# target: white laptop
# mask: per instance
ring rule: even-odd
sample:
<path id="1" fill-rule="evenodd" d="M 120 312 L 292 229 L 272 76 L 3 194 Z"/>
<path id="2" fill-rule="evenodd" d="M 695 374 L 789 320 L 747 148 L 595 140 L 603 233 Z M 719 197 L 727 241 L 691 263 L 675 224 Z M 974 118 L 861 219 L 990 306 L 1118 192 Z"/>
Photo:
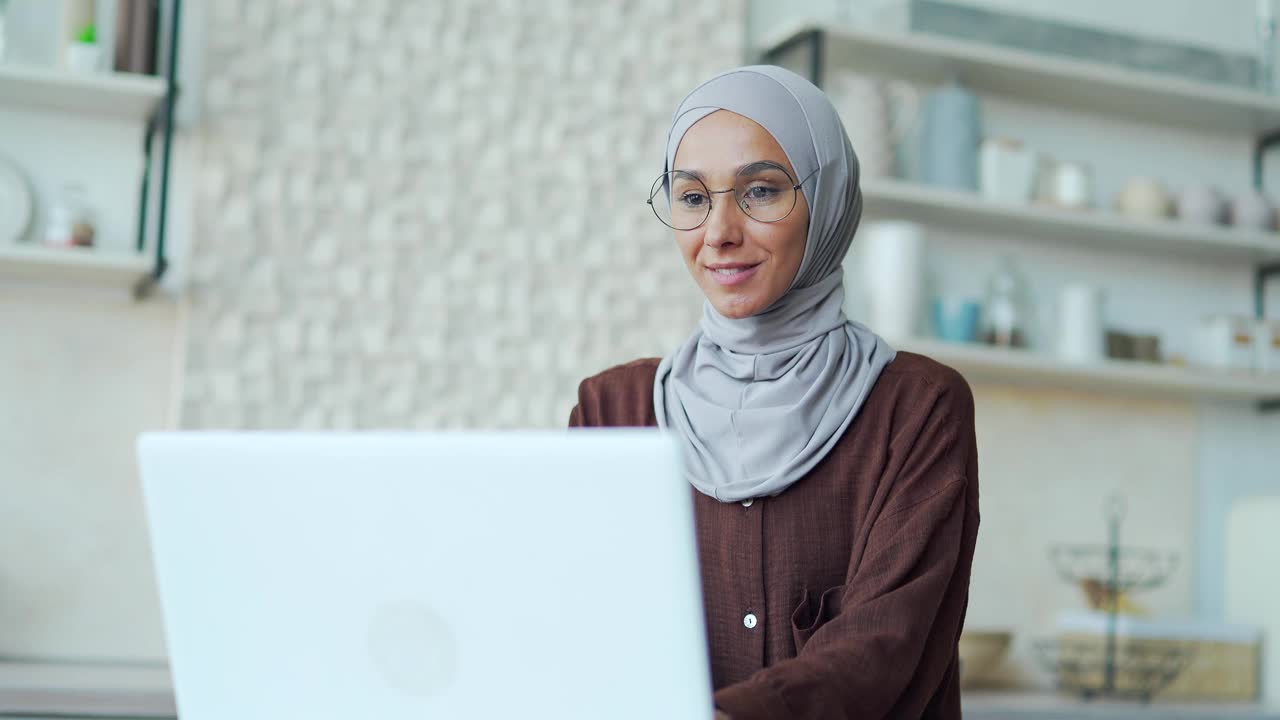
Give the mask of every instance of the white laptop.
<path id="1" fill-rule="evenodd" d="M 562 432 L 480 433 L 164 433 L 142 435 L 138 447 L 178 710 L 182 720 L 533 718 L 708 720 L 712 703 L 690 491 L 679 475 L 675 445 L 655 430 L 589 430 Z"/>

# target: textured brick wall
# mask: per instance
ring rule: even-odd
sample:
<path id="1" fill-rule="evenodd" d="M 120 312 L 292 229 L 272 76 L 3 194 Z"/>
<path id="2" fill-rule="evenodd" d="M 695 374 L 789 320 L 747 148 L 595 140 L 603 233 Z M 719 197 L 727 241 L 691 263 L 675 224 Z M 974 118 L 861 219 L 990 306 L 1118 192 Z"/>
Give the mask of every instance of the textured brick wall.
<path id="1" fill-rule="evenodd" d="M 563 425 L 579 379 L 618 361 L 663 353 L 688 334 L 700 305 L 670 238 L 642 201 L 660 167 L 663 134 L 674 103 L 701 78 L 742 61 L 743 11 L 741 0 L 629 2 L 555 0 L 534 2 L 224 0 L 211 4 L 182 425 L 191 428 L 513 427 Z"/>

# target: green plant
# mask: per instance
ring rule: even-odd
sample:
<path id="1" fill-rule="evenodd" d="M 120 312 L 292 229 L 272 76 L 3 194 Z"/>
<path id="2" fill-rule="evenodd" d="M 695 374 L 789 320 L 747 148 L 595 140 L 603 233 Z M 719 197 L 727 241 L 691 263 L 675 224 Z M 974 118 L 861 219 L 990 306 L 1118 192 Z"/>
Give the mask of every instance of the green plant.
<path id="1" fill-rule="evenodd" d="M 90 23 L 82 28 L 77 35 L 77 41 L 86 44 L 92 44 L 96 43 L 96 29 L 94 24 Z"/>

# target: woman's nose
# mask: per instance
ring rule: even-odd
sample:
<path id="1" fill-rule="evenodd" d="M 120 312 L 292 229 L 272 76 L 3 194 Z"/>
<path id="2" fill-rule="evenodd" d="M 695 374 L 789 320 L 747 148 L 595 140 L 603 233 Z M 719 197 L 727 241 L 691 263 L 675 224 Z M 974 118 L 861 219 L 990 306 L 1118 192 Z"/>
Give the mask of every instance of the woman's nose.
<path id="1" fill-rule="evenodd" d="M 714 196 L 711 211 L 704 224 L 704 244 L 710 247 L 723 247 L 741 244 L 742 238 L 742 220 L 744 216 L 743 212 L 735 206 L 735 196 L 732 192 Z"/>

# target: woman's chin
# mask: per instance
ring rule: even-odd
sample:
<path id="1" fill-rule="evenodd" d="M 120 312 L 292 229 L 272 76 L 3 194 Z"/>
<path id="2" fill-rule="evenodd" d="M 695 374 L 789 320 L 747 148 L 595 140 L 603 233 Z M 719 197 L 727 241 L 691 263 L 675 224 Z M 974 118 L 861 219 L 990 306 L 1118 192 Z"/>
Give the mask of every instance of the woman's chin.
<path id="1" fill-rule="evenodd" d="M 710 298 L 712 306 L 720 315 L 730 319 L 742 319 L 758 313 L 762 308 L 758 298 L 750 296 L 735 295 L 727 297 L 722 296 Z"/>

